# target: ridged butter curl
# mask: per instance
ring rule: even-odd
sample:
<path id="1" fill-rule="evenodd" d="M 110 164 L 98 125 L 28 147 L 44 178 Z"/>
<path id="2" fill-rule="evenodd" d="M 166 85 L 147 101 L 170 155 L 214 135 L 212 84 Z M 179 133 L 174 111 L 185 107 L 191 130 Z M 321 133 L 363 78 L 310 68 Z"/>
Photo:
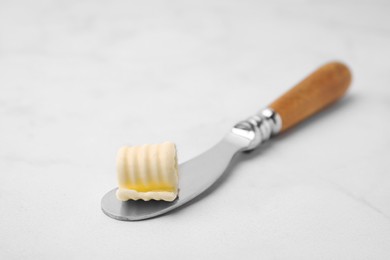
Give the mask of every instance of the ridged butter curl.
<path id="1" fill-rule="evenodd" d="M 157 200 L 172 201 L 177 197 L 178 189 L 178 168 L 176 148 L 175 144 L 170 142 L 166 142 L 159 144 L 150 144 L 139 146 L 123 147 L 119 150 L 117 158 L 117 166 L 118 188 L 116 195 L 118 199 L 122 201 L 142 199 L 146 201 L 151 200 Z"/>

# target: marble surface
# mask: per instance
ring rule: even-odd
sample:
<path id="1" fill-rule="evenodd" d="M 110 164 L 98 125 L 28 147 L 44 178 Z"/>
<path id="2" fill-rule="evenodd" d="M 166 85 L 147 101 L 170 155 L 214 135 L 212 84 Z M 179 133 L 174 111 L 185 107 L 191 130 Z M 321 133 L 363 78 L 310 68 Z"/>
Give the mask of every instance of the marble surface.
<path id="1" fill-rule="evenodd" d="M 390 259 L 390 87 L 390 6 L 388 1 L 111 1 L 3 1 L 0 7 L 0 259 L 322 259 Z M 333 107 L 285 134 L 276 138 L 259 150 L 240 157 L 221 183 L 201 200 L 171 214 L 143 222 L 121 222 L 109 218 L 100 211 L 100 198 L 115 185 L 115 156 L 119 147 L 126 144 L 154 143 L 170 140 L 177 142 L 180 162 L 186 161 L 214 144 L 238 121 L 256 112 L 319 65 L 336 58 L 350 65 L 354 75 L 353 84 L 346 98 Z"/>

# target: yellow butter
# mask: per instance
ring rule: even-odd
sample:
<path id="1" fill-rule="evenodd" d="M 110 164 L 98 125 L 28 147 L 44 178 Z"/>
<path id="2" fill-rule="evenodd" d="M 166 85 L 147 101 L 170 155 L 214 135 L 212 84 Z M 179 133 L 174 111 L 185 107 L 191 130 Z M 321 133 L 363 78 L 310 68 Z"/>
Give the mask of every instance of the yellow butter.
<path id="1" fill-rule="evenodd" d="M 141 199 L 147 201 L 152 199 L 157 200 L 173 201 L 177 197 L 178 189 L 178 167 L 176 151 L 176 147 L 174 143 L 169 142 L 165 142 L 161 144 L 152 144 L 140 146 L 127 147 L 123 147 L 119 150 L 117 160 L 117 166 L 118 188 L 116 195 L 119 200 L 124 201 Z"/>

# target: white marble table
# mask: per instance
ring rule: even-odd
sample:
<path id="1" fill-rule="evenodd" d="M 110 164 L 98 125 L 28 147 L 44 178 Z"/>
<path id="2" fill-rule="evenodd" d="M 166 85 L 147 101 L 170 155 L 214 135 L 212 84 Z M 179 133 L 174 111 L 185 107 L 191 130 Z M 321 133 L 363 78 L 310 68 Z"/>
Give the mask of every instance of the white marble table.
<path id="1" fill-rule="evenodd" d="M 246 1 L 0 1 L 0 259 L 386 259 L 390 259 L 390 63 L 390 7 L 388 1 L 272 1 L 264 2 Z M 124 144 L 155 143 L 173 139 L 178 145 L 180 161 L 188 160 L 216 143 L 234 123 L 256 112 L 319 65 L 335 58 L 351 65 L 355 78 L 347 97 L 336 106 L 272 141 L 262 149 L 243 156 L 219 186 L 200 201 L 166 216 L 142 222 L 120 222 L 109 218 L 100 211 L 100 199 L 105 192 L 115 186 L 115 157 L 117 149 Z"/>

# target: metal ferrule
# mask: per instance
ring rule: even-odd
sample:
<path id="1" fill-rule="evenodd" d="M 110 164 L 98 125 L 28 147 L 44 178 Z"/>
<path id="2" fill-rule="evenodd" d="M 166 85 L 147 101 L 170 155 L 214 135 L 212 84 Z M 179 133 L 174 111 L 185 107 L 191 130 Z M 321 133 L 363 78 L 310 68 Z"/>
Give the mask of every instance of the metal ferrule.
<path id="1" fill-rule="evenodd" d="M 254 149 L 269 139 L 270 137 L 279 133 L 282 126 L 282 122 L 281 118 L 278 113 L 269 108 L 265 108 L 255 115 L 250 117 L 247 119 L 240 122 L 233 127 L 232 132 L 251 141 L 245 151 L 249 151 Z"/>

